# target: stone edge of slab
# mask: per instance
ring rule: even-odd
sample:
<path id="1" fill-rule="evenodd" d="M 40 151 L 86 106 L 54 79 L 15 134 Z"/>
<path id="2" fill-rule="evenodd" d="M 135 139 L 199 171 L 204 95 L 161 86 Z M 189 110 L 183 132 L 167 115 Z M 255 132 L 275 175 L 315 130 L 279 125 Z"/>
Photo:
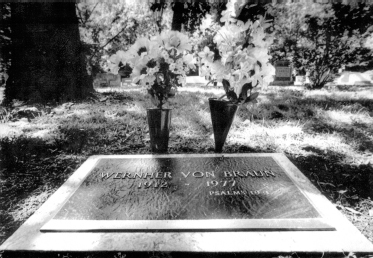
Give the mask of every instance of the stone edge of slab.
<path id="1" fill-rule="evenodd" d="M 285 155 L 277 153 L 254 153 L 250 154 L 180 154 L 158 155 L 99 155 L 90 157 L 16 232 L 2 244 L 0 250 L 64 251 L 157 251 L 206 252 L 356 252 L 373 253 L 373 245 L 334 207 L 289 160 Z M 57 213 L 59 209 L 78 188 L 101 158 L 134 158 L 169 157 L 173 158 L 192 157 L 221 157 L 222 155 L 226 157 L 244 156 L 248 157 L 261 156 L 271 156 L 286 172 L 325 219 L 335 226 L 336 231 L 307 232 L 303 231 L 271 232 L 206 232 L 128 233 L 81 233 L 41 233 L 40 228 Z"/>

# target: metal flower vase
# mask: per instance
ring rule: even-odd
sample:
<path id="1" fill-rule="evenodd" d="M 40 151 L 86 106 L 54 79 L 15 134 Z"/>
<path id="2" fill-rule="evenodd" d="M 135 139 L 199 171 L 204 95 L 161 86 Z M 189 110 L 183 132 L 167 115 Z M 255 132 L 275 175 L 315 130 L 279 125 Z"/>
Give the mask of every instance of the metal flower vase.
<path id="1" fill-rule="evenodd" d="M 150 138 L 150 143 L 151 151 L 157 153 L 163 153 L 168 151 L 169 133 L 170 126 L 171 122 L 171 109 L 148 109 L 147 114 L 149 130 Z"/>
<path id="2" fill-rule="evenodd" d="M 210 110 L 213 128 L 215 144 L 215 153 L 221 153 L 227 136 L 234 118 L 236 112 L 238 108 L 238 105 L 229 102 L 211 98 L 209 100 Z"/>

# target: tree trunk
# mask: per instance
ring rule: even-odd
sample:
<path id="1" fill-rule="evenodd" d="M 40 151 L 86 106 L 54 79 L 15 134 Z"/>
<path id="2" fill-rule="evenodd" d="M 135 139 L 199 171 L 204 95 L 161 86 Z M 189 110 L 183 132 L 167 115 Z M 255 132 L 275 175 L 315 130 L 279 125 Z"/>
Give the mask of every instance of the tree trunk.
<path id="1" fill-rule="evenodd" d="M 81 99 L 87 96 L 89 92 L 93 92 L 92 80 L 89 76 L 86 69 L 85 58 L 82 45 L 80 41 L 78 22 L 75 11 L 75 3 L 71 2 L 28 2 L 24 3 L 11 3 L 12 54 L 11 65 L 9 71 L 9 77 L 5 91 L 5 101 L 8 103 L 13 99 L 25 101 L 42 103 L 53 102 L 59 103 L 72 100 Z"/>
<path id="2" fill-rule="evenodd" d="M 172 30 L 181 31 L 181 29 L 183 22 L 184 4 L 183 2 L 175 2 L 174 4 L 173 11 L 174 13 L 172 23 Z"/>

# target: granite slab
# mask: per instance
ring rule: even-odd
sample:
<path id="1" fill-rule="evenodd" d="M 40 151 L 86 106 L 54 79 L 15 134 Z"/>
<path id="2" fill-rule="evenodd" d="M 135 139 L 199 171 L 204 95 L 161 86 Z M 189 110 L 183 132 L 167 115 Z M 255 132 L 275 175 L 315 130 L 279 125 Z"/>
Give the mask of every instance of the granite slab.
<path id="1" fill-rule="evenodd" d="M 78 251 L 211 252 L 337 252 L 373 253 L 373 246 L 309 181 L 284 155 L 274 154 L 138 155 L 92 156 L 0 247 L 1 250 L 60 251 Z"/>

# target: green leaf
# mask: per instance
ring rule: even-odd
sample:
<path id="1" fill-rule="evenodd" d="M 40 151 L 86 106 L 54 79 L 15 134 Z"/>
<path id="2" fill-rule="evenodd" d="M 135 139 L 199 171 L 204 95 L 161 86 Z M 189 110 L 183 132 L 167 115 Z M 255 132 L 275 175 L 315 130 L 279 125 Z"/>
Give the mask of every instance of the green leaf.
<path id="1" fill-rule="evenodd" d="M 253 83 L 247 83 L 243 85 L 242 90 L 240 94 L 239 99 L 242 104 L 246 102 L 247 96 L 247 92 L 252 89 L 253 89 L 252 84 Z"/>
<path id="2" fill-rule="evenodd" d="M 233 91 L 228 91 L 227 93 L 227 97 L 230 101 L 237 102 L 238 98 L 236 93 Z"/>
<path id="3" fill-rule="evenodd" d="M 229 93 L 230 86 L 229 82 L 225 79 L 222 80 L 223 87 L 225 91 L 227 94 L 228 97 L 228 91 Z"/>
<path id="4" fill-rule="evenodd" d="M 256 100 L 259 95 L 259 92 L 256 92 L 252 94 L 246 99 L 245 103 L 254 102 L 252 101 Z"/>

